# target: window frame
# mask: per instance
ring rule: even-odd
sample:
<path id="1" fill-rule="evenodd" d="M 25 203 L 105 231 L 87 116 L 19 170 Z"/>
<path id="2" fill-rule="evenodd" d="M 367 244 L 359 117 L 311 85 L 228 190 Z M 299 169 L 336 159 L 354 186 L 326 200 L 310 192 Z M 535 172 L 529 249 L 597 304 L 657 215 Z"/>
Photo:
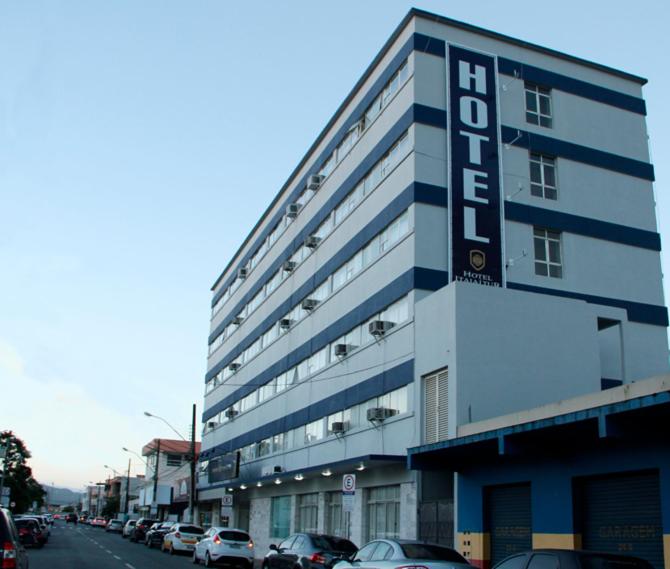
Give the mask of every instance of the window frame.
<path id="1" fill-rule="evenodd" d="M 525 113 L 527 123 L 546 128 L 553 128 L 553 115 L 552 92 L 552 88 L 526 81 L 524 84 L 524 91 Z M 546 102 L 548 106 L 548 114 L 542 111 L 542 101 Z M 529 107 L 529 97 L 531 97 L 535 106 L 534 110 Z"/>
<path id="2" fill-rule="evenodd" d="M 562 279 L 565 277 L 564 272 L 563 248 L 562 243 L 562 232 L 543 227 L 533 226 L 533 241 L 534 261 L 535 275 L 551 278 L 557 278 Z M 552 260 L 552 250 L 550 244 L 557 243 L 558 261 Z M 544 259 L 538 257 L 538 244 L 541 240 Z M 545 273 L 538 269 L 543 266 L 547 269 Z M 554 270 L 556 274 L 552 274 L 552 267 Z M 543 232 L 542 235 L 537 233 Z"/>

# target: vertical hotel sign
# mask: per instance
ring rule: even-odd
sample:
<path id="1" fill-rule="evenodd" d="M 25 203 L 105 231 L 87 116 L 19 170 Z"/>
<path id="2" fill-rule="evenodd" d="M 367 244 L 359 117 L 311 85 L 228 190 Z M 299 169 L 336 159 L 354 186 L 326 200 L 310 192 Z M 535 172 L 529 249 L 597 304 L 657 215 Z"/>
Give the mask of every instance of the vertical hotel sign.
<path id="1" fill-rule="evenodd" d="M 500 147 L 495 57 L 450 45 L 448 58 L 449 160 L 451 172 L 450 189 L 451 237 L 451 280 L 472 282 L 495 287 L 504 286 L 502 226 Z"/>

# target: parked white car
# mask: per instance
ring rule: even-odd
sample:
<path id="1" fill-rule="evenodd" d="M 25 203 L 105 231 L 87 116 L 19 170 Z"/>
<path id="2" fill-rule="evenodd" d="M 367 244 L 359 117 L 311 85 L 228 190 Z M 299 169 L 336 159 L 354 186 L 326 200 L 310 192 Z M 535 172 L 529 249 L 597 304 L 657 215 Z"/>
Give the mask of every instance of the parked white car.
<path id="1" fill-rule="evenodd" d="M 122 537 L 125 538 L 129 537 L 131 534 L 133 529 L 136 524 L 137 520 L 128 520 L 124 526 L 122 532 Z"/>
<path id="2" fill-rule="evenodd" d="M 172 555 L 178 552 L 190 552 L 194 550 L 197 543 L 202 537 L 204 533 L 203 528 L 192 524 L 184 523 L 176 523 L 164 537 L 161 547 L 161 551 L 167 551 Z"/>
<path id="3" fill-rule="evenodd" d="M 349 560 L 343 560 L 335 563 L 335 569 L 396 569 L 400 567 L 421 567 L 427 569 L 473 569 L 466 559 L 453 549 L 444 546 L 412 540 L 401 540 L 379 539 L 366 544 Z"/>
<path id="4" fill-rule="evenodd" d="M 197 543 L 193 552 L 193 561 L 196 565 L 202 560 L 207 568 L 220 563 L 242 569 L 253 569 L 254 553 L 254 544 L 248 533 L 244 530 L 221 527 L 212 527 L 203 535 L 201 540 Z"/>

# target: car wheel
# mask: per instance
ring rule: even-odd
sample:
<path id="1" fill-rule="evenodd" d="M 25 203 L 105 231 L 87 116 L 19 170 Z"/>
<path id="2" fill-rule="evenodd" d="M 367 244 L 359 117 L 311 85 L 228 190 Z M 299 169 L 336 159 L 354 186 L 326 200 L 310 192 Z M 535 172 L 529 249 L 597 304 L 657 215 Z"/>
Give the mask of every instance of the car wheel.
<path id="1" fill-rule="evenodd" d="M 196 565 L 200 564 L 199 563 L 199 560 L 198 560 L 196 551 L 194 548 L 192 559 L 192 563 Z"/>
<path id="2" fill-rule="evenodd" d="M 205 564 L 204 562 L 205 567 L 212 567 L 213 565 L 210 556 L 209 552 L 206 552 L 205 557 Z"/>

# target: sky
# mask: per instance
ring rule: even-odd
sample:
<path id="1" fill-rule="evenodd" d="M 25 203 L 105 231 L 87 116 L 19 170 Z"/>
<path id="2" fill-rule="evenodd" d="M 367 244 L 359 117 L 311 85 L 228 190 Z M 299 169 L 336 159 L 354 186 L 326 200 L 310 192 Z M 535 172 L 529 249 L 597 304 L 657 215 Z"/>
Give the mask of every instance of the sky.
<path id="1" fill-rule="evenodd" d="M 122 471 L 131 457 L 133 474 L 145 467 L 122 447 L 138 452 L 151 438 L 175 436 L 163 422 L 143 416 L 145 411 L 161 416 L 187 437 L 193 402 L 202 413 L 211 286 L 301 158 L 408 10 L 414 6 L 649 78 L 645 88 L 660 230 L 664 244 L 670 240 L 670 178 L 669 39 L 670 3 L 664 0 L 610 1 L 563 0 L 559 6 L 523 0 L 462 2 L 382 0 L 295 1 L 149 0 L 1 0 L 0 11 L 0 429 L 11 429 L 26 442 L 33 455 L 30 463 L 39 481 L 77 489 L 110 475 L 104 464 Z"/>

